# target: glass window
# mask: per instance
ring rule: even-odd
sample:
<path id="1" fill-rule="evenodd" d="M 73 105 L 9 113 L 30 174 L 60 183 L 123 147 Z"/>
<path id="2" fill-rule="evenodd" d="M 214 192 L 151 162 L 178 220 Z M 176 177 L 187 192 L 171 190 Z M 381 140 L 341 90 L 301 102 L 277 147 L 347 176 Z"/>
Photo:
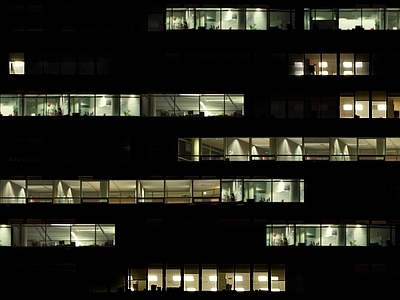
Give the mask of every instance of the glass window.
<path id="1" fill-rule="evenodd" d="M 235 267 L 234 286 L 234 290 L 239 292 L 250 291 L 250 265 L 246 264 L 236 264 Z"/>
<path id="2" fill-rule="evenodd" d="M 110 194 L 109 203 L 112 204 L 121 204 L 136 203 L 136 181 L 134 180 L 111 180 L 109 181 L 110 187 Z"/>
<path id="3" fill-rule="evenodd" d="M 329 138 L 308 137 L 304 137 L 304 150 L 305 160 L 329 160 Z"/>
<path id="4" fill-rule="evenodd" d="M 214 292 L 218 290 L 217 285 L 217 265 L 215 264 L 203 264 L 202 267 L 202 291 L 212 291 Z"/>
<path id="5" fill-rule="evenodd" d="M 199 269 L 198 265 L 194 264 L 185 264 L 184 269 L 184 291 L 194 292 L 195 291 L 199 291 Z"/>
<path id="6" fill-rule="evenodd" d="M 202 30 L 216 30 L 221 29 L 220 16 L 221 12 L 220 9 L 210 8 L 197 8 L 196 11 L 196 23 L 197 29 Z"/>
<path id="7" fill-rule="evenodd" d="M 224 95 L 222 94 L 218 95 L 206 94 L 202 94 L 204 95 L 200 95 L 200 111 L 204 113 L 204 116 L 221 116 L 225 115 L 225 104 Z M 196 107 L 190 106 L 192 107 L 188 107 L 188 114 L 190 115 L 194 115 L 198 110 L 198 102 L 196 98 Z"/>
<path id="8" fill-rule="evenodd" d="M 296 227 L 296 242 L 298 246 L 320 246 L 321 244 L 321 236 L 320 232 L 321 230 L 320 225 L 314 224 L 297 224 Z"/>
<path id="9" fill-rule="evenodd" d="M 49 246 L 65 246 L 70 245 L 71 239 L 71 234 L 70 236 L 71 229 L 71 225 L 69 224 L 47 224 L 46 227 L 46 245 Z"/>
<path id="10" fill-rule="evenodd" d="M 178 139 L 178 161 L 199 161 L 199 153 L 200 149 L 199 142 L 199 138 L 182 138 Z"/>
<path id="11" fill-rule="evenodd" d="M 201 138 L 201 160 L 224 160 L 224 143 L 225 139 L 223 138 Z"/>
<path id="12" fill-rule="evenodd" d="M 44 116 L 51 115 L 55 114 L 56 110 L 56 108 L 55 103 L 52 103 L 51 101 L 47 103 L 46 95 L 25 95 L 24 102 L 25 100 L 25 106 L 24 111 L 26 116 Z"/>
<path id="13" fill-rule="evenodd" d="M 354 112 L 354 94 L 346 94 L 342 93 L 340 96 L 340 118 L 354 118 L 355 113 Z"/>
<path id="14" fill-rule="evenodd" d="M 273 149 L 274 139 L 270 138 L 251 138 L 251 160 L 275 160 L 275 150 Z"/>
<path id="15" fill-rule="evenodd" d="M 362 23 L 361 20 L 361 9 L 339 9 L 339 29 L 344 30 L 363 29 Z"/>
<path id="16" fill-rule="evenodd" d="M 322 75 L 322 67 L 321 56 L 319 53 L 317 54 L 306 53 L 305 56 L 305 65 L 306 75 Z M 326 65 L 327 67 L 327 63 L 323 65 Z"/>
<path id="17" fill-rule="evenodd" d="M 223 8 L 221 11 L 222 15 L 221 20 L 221 28 L 224 29 L 230 30 L 245 29 L 245 11 L 241 9 L 228 8 L 228 9 Z"/>
<path id="18" fill-rule="evenodd" d="M 369 92 L 365 91 L 357 91 L 355 97 L 355 115 L 361 118 L 369 118 L 370 105 L 369 104 Z"/>
<path id="19" fill-rule="evenodd" d="M 230 264 L 220 264 L 218 270 L 218 290 L 220 291 L 227 290 L 225 291 L 230 291 L 234 289 L 234 265 Z"/>
<path id="20" fill-rule="evenodd" d="M 386 11 L 386 25 L 384 29 L 394 30 L 398 30 L 399 27 L 400 29 L 400 9 L 398 8 L 387 8 Z"/>
<path id="21" fill-rule="evenodd" d="M 87 95 L 81 94 L 77 95 L 71 94 L 70 96 L 71 106 L 71 111 L 72 115 L 76 114 L 82 116 L 93 116 L 95 112 L 94 113 L 94 108 L 95 96 L 93 95 Z"/>
<path id="22" fill-rule="evenodd" d="M 249 159 L 249 138 L 226 138 L 227 152 L 225 157 L 230 160 L 233 161 L 248 161 Z"/>
<path id="23" fill-rule="evenodd" d="M 304 116 L 304 96 L 302 92 L 290 92 L 288 98 L 289 98 L 288 103 L 288 117 L 291 118 L 303 118 Z"/>
<path id="24" fill-rule="evenodd" d="M 11 225 L 0 224 L 0 246 L 11 246 Z"/>
<path id="25" fill-rule="evenodd" d="M 359 225 L 346 225 L 346 246 L 367 246 L 367 226 L 365 225 L 361 225 L 357 224 Z"/>
<path id="26" fill-rule="evenodd" d="M 311 21 L 311 29 L 316 30 L 336 30 L 338 26 L 337 15 L 337 9 L 316 9 L 311 11 L 313 12 L 313 13 Z"/>
<path id="27" fill-rule="evenodd" d="M 82 202 L 106 202 L 108 201 L 109 191 L 109 182 L 106 180 L 82 180 L 81 183 L 81 194 Z"/>
<path id="28" fill-rule="evenodd" d="M 211 180 L 193 180 L 193 202 L 220 202 L 220 191 L 221 193 L 220 184 L 220 180 L 218 179 L 212 180 L 214 179 L 209 179 Z"/>
<path id="29" fill-rule="evenodd" d="M 241 179 L 222 179 L 221 186 L 222 184 L 221 198 L 222 196 L 222 202 L 235 202 L 242 201 L 242 194 L 243 190 L 242 181 Z"/>
<path id="30" fill-rule="evenodd" d="M 294 29 L 295 20 L 294 19 L 294 14 L 291 13 L 291 10 L 278 10 L 272 9 L 270 10 L 269 29 L 272 30 L 287 30 Z"/>
<path id="31" fill-rule="evenodd" d="M 243 116 L 244 114 L 244 99 L 243 95 L 228 94 L 224 94 L 224 115 L 229 116 Z"/>
<path id="32" fill-rule="evenodd" d="M 300 194 L 303 193 L 303 189 L 304 189 L 302 180 L 288 180 L 274 179 L 273 181 L 273 185 L 272 202 L 300 202 L 301 197 Z"/>
<path id="33" fill-rule="evenodd" d="M 79 246 L 95 246 L 96 244 L 96 227 L 94 224 L 76 225 L 72 224 L 74 225 L 71 225 L 71 242 L 75 244 L 72 245 Z"/>
<path id="34" fill-rule="evenodd" d="M 25 74 L 25 70 L 24 53 L 10 53 L 9 60 L 9 74 L 18 74 L 22 75 Z"/>
<path id="35" fill-rule="evenodd" d="M 267 28 L 267 11 L 266 9 L 256 8 L 253 9 L 251 8 L 247 9 L 246 10 L 246 29 L 255 30 L 266 30 Z"/>
<path id="36" fill-rule="evenodd" d="M 4 95 L 0 95 L 0 116 L 17 116 L 22 115 L 22 95 L 14 94 L 16 95 L 6 95 L 2 94 Z"/>
<path id="37" fill-rule="evenodd" d="M 164 203 L 164 180 L 142 180 L 138 181 L 138 202 L 147 203 Z"/>
<path id="38" fill-rule="evenodd" d="M 285 291 L 285 266 L 282 264 L 274 264 L 276 265 L 271 265 L 271 292 L 278 292 Z"/>
<path id="39" fill-rule="evenodd" d="M 385 150 L 386 156 L 386 160 L 389 161 L 396 161 L 400 160 L 400 138 L 386 138 L 385 144 L 386 146 L 386 152 Z"/>
<path id="40" fill-rule="evenodd" d="M 345 244 L 345 236 L 346 238 L 345 230 L 345 226 L 338 225 L 322 224 L 321 231 L 321 245 L 324 246 L 344 246 Z"/>
<path id="41" fill-rule="evenodd" d="M 331 151 L 330 153 L 332 162 L 333 161 L 352 161 L 357 160 L 357 138 L 330 138 L 330 146 Z"/>
<path id="42" fill-rule="evenodd" d="M 369 30 L 378 30 L 383 29 L 384 21 L 383 23 L 384 17 L 384 9 L 363 8 L 362 11 L 362 25 L 364 29 Z"/>
<path id="43" fill-rule="evenodd" d="M 373 91 L 372 94 L 372 118 L 386 118 L 387 105 L 386 104 L 386 92 L 382 91 L 378 92 L 379 91 Z"/>
<path id="44" fill-rule="evenodd" d="M 128 289 L 131 291 L 142 291 L 146 290 L 146 268 L 134 268 L 130 270 L 130 274 L 128 278 Z"/>
<path id="45" fill-rule="evenodd" d="M 359 138 L 358 141 L 358 148 L 359 160 L 384 160 L 385 151 L 386 147 L 385 145 L 386 139 L 384 138 Z"/>
<path id="46" fill-rule="evenodd" d="M 269 246 L 283 246 L 294 245 L 295 242 L 294 237 L 294 226 L 286 225 L 275 224 L 273 225 L 267 225 L 266 232 L 267 233 L 266 238 L 266 245 Z"/>
<path id="47" fill-rule="evenodd" d="M 98 116 L 119 116 L 119 101 L 118 97 L 110 95 L 97 95 L 95 96 L 96 100 L 95 115 Z"/>
<path id="48" fill-rule="evenodd" d="M 27 191 L 28 201 L 29 203 L 44 202 L 52 202 L 53 200 L 53 181 L 51 180 L 28 180 L 27 183 Z"/>
<path id="49" fill-rule="evenodd" d="M 34 224 L 23 224 L 22 226 L 26 233 L 26 240 L 24 239 L 21 246 L 35 247 L 48 246 L 54 246 L 57 244 L 53 241 L 49 240 L 46 241 L 46 227 L 44 224 L 40 225 Z"/>
<path id="50" fill-rule="evenodd" d="M 305 65 L 304 60 L 304 55 L 302 54 L 289 54 L 289 75 L 293 75 L 300 76 L 304 75 L 304 69 Z"/>
<path id="51" fill-rule="evenodd" d="M 101 246 L 114 246 L 115 244 L 115 227 L 114 225 L 104 224 L 97 224 L 95 228 L 96 228 L 96 233 L 95 231 L 96 239 L 96 245 Z"/>
<path id="52" fill-rule="evenodd" d="M 282 161 L 301 161 L 303 156 L 302 143 L 303 143 L 302 138 L 278 138 L 276 139 L 277 147 L 277 160 Z"/>
<path id="53" fill-rule="evenodd" d="M 340 71 L 340 75 L 354 75 L 354 54 L 352 53 L 341 53 L 340 56 L 340 63 L 339 67 Z"/>
<path id="54" fill-rule="evenodd" d="M 245 178 L 244 183 L 244 196 L 245 202 L 249 202 L 251 200 L 255 202 L 271 202 L 272 192 L 272 182 L 270 179 L 260 180 L 246 180 Z"/>
<path id="55" fill-rule="evenodd" d="M 166 289 L 167 291 L 172 290 L 176 290 L 181 288 L 181 279 L 180 268 L 179 264 L 167 264 L 166 267 Z"/>
<path id="56" fill-rule="evenodd" d="M 165 183 L 165 203 L 191 203 L 192 201 L 192 189 L 191 180 L 166 180 Z"/>
<path id="57" fill-rule="evenodd" d="M 283 92 L 279 93 L 272 93 L 271 96 L 271 110 L 270 108 L 271 113 L 270 117 L 275 118 L 286 118 L 286 99 L 285 94 L 286 93 Z"/>
<path id="58" fill-rule="evenodd" d="M 1 203 L 25 204 L 26 202 L 26 181 L 24 180 L 2 180 L 1 183 Z"/>
<path id="59" fill-rule="evenodd" d="M 391 237 L 390 226 L 379 226 L 375 225 L 370 227 L 369 244 L 369 246 L 387 246 L 391 245 L 392 240 Z"/>
<path id="60" fill-rule="evenodd" d="M 71 204 L 76 203 L 80 203 L 81 190 L 80 189 L 80 181 L 78 180 L 55 180 L 54 183 L 54 187 L 53 189 L 54 193 L 53 198 L 54 196 L 54 203 L 67 203 Z"/>
<path id="61" fill-rule="evenodd" d="M 162 264 L 149 264 L 148 269 L 147 283 L 148 282 L 147 290 L 152 291 L 158 290 L 162 290 L 164 289 L 163 280 L 163 273 Z"/>
<path id="62" fill-rule="evenodd" d="M 258 291 L 268 291 L 268 265 L 266 264 L 254 264 L 253 267 L 253 290 Z"/>
<path id="63" fill-rule="evenodd" d="M 322 60 L 319 65 L 320 74 L 323 75 L 337 75 L 337 55 L 334 53 L 322 53 Z"/>
<path id="64" fill-rule="evenodd" d="M 356 53 L 355 56 L 355 66 L 354 64 L 355 70 L 355 74 L 358 75 L 369 75 L 369 54 L 363 53 Z"/>
<path id="65" fill-rule="evenodd" d="M 120 98 L 120 106 L 121 110 L 120 115 L 123 116 L 140 116 L 140 95 L 121 95 Z"/>
<path id="66" fill-rule="evenodd" d="M 389 118 L 400 118 L 400 95 L 396 93 L 388 93 L 387 103 L 388 117 Z"/>

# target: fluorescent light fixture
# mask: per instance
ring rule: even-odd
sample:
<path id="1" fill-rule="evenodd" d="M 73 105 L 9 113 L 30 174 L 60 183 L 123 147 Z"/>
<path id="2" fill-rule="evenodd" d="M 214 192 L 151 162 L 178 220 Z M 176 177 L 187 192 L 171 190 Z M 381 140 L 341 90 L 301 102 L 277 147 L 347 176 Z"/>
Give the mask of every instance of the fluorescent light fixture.
<path id="1" fill-rule="evenodd" d="M 185 290 L 191 292 L 197 291 L 196 290 L 196 288 L 192 287 L 190 287 Z"/>
<path id="2" fill-rule="evenodd" d="M 297 76 L 301 76 L 304 75 L 304 71 L 295 71 L 295 75 Z"/>
<path id="3" fill-rule="evenodd" d="M 259 288 L 259 290 L 264 291 L 268 291 L 268 288 Z"/>
<path id="4" fill-rule="evenodd" d="M 329 71 L 322 71 L 322 75 L 329 75 L 328 72 Z"/>
<path id="5" fill-rule="evenodd" d="M 274 281 L 278 281 L 279 279 L 279 277 L 277 276 L 271 276 L 271 280 Z"/>
<path id="6" fill-rule="evenodd" d="M 211 281 L 216 282 L 217 280 L 217 276 L 215 275 L 210 275 L 209 277 L 209 281 Z"/>
<path id="7" fill-rule="evenodd" d="M 303 62 L 299 61 L 301 62 L 296 62 L 298 61 L 294 62 L 294 66 L 297 68 L 301 68 L 300 67 L 302 68 L 303 66 Z"/>
<path id="8" fill-rule="evenodd" d="M 217 288 L 216 287 L 209 289 L 214 292 L 218 291 L 217 290 Z"/>
<path id="9" fill-rule="evenodd" d="M 176 275 L 172 276 L 173 281 L 178 281 L 178 283 L 181 279 L 181 276 L 179 275 Z"/>
<path id="10" fill-rule="evenodd" d="M 242 281 L 243 281 L 243 276 L 239 275 L 235 276 L 235 281 L 239 282 Z"/>
<path id="11" fill-rule="evenodd" d="M 194 281 L 194 276 L 192 275 L 184 275 L 184 281 Z"/>
<path id="12" fill-rule="evenodd" d="M 397 30 L 397 27 L 393 27 L 393 30 Z"/>
<path id="13" fill-rule="evenodd" d="M 236 288 L 235 290 L 239 292 L 244 292 L 245 291 L 244 288 Z"/>
<path id="14" fill-rule="evenodd" d="M 346 68 L 352 68 L 353 65 L 351 61 L 344 61 L 343 63 L 343 67 Z"/>
<path id="15" fill-rule="evenodd" d="M 14 62 L 10 62 L 16 67 L 24 67 L 24 61 L 12 61 Z"/>
<path id="16" fill-rule="evenodd" d="M 351 111 L 353 107 L 351 104 L 344 104 L 343 106 L 343 110 L 346 111 Z"/>
<path id="17" fill-rule="evenodd" d="M 258 281 L 260 282 L 264 282 L 268 281 L 268 277 L 264 275 L 260 275 L 259 277 L 258 275 Z"/>
<path id="18" fill-rule="evenodd" d="M 363 62 L 355 62 L 355 67 L 358 68 L 362 68 L 363 66 Z"/>
<path id="19" fill-rule="evenodd" d="M 271 291 L 274 292 L 280 292 L 280 288 L 271 288 Z"/>
<path id="20" fill-rule="evenodd" d="M 324 62 L 319 62 L 319 67 L 326 68 L 328 67 L 328 63 L 323 61 Z"/>
<path id="21" fill-rule="evenodd" d="M 377 110 L 381 111 L 385 111 L 386 109 L 386 105 L 384 104 L 378 104 L 377 106 Z"/>
<path id="22" fill-rule="evenodd" d="M 148 275 L 148 281 L 158 281 L 158 279 L 157 275 Z"/>
<path id="23" fill-rule="evenodd" d="M 363 109 L 363 105 L 361 104 L 356 104 L 356 111 L 362 111 Z"/>
<path id="24" fill-rule="evenodd" d="M 351 71 L 345 71 L 344 70 L 343 75 L 353 75 L 353 72 Z"/>

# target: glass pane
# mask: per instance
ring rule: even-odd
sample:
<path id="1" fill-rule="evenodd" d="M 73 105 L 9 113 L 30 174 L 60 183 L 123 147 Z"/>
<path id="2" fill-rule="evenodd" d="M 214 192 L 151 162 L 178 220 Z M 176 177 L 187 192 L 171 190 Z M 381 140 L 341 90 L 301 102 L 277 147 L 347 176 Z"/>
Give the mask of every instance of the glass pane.
<path id="1" fill-rule="evenodd" d="M 140 116 L 140 95 L 121 95 L 120 98 L 120 105 L 121 109 L 120 114 L 122 116 Z"/>
<path id="2" fill-rule="evenodd" d="M 390 226 L 371 226 L 370 229 L 369 246 L 389 246 L 391 243 Z"/>
<path id="3" fill-rule="evenodd" d="M 130 274 L 128 282 L 128 289 L 131 291 L 142 291 L 146 290 L 146 268 L 136 268 L 130 270 Z"/>
<path id="4" fill-rule="evenodd" d="M 227 151 L 226 158 L 229 158 L 229 160 L 234 161 L 248 161 L 249 159 L 249 138 L 226 138 Z"/>
<path id="5" fill-rule="evenodd" d="M 224 160 L 224 138 L 202 138 L 201 141 L 201 159 L 204 160 Z"/>
<path id="6" fill-rule="evenodd" d="M 27 183 L 27 191 L 28 201 L 31 202 L 52 202 L 53 196 L 53 181 L 51 180 L 28 180 Z"/>
<path id="7" fill-rule="evenodd" d="M 192 201 L 192 191 L 191 180 L 166 180 L 165 183 L 165 202 L 168 203 L 191 203 Z"/>
<path id="8" fill-rule="evenodd" d="M 0 224 L 0 246 L 11 246 L 11 225 Z"/>
<path id="9" fill-rule="evenodd" d="M 361 19 L 361 9 L 339 9 L 339 29 L 346 30 L 359 29 L 363 29 Z"/>
<path id="10" fill-rule="evenodd" d="M 225 108 L 224 115 L 229 116 L 243 116 L 244 114 L 244 99 L 243 95 L 227 94 L 225 95 L 224 96 L 224 102 Z"/>
<path id="11" fill-rule="evenodd" d="M 253 290 L 258 291 L 268 291 L 268 265 L 264 264 L 254 264 L 253 267 Z"/>
<path id="12" fill-rule="evenodd" d="M 244 196 L 245 202 L 253 201 L 256 202 L 271 202 L 272 181 L 269 179 L 265 179 L 267 180 L 245 180 L 244 183 Z"/>
<path id="13" fill-rule="evenodd" d="M 217 291 L 217 266 L 214 264 L 203 264 L 202 267 L 202 291 Z"/>
<path id="14" fill-rule="evenodd" d="M 96 245 L 101 246 L 115 246 L 115 226 L 113 225 L 103 224 L 100 224 L 96 225 Z"/>
<path id="15" fill-rule="evenodd" d="M 164 180 L 141 180 L 139 181 L 138 182 L 138 198 L 139 196 L 138 202 L 159 202 L 163 203 L 164 201 Z"/>
<path id="16" fill-rule="evenodd" d="M 323 224 L 322 226 L 321 243 L 322 246 L 344 246 L 345 244 L 345 228 L 344 226 L 334 225 Z"/>
<path id="17" fill-rule="evenodd" d="M 54 203 L 80 203 L 81 190 L 80 187 L 80 181 L 78 180 L 58 180 L 54 181 Z"/>
<path id="18" fill-rule="evenodd" d="M 354 118 L 355 113 L 354 112 L 354 95 L 350 95 L 342 94 L 340 97 L 340 118 Z"/>
<path id="19" fill-rule="evenodd" d="M 357 160 L 357 139 L 355 138 L 330 138 L 330 145 L 331 149 L 330 153 L 331 157 L 331 160 L 336 161 L 350 161 Z"/>
<path id="20" fill-rule="evenodd" d="M 96 104 L 95 115 L 98 116 L 119 116 L 119 101 L 118 97 L 110 95 L 96 95 Z"/>
<path id="21" fill-rule="evenodd" d="M 234 266 L 229 264 L 230 265 L 225 265 L 221 264 L 220 266 L 219 264 L 218 275 L 218 288 L 219 292 L 224 290 L 229 291 L 233 290 L 234 286 Z"/>
<path id="22" fill-rule="evenodd" d="M 221 29 L 220 16 L 221 11 L 219 9 L 211 8 L 199 8 L 197 9 L 196 10 L 196 21 L 197 29 L 202 30 L 216 30 Z"/>
<path id="23" fill-rule="evenodd" d="M 81 94 L 79 95 L 75 95 L 71 94 L 70 97 L 71 107 L 71 111 L 72 115 L 89 116 L 93 116 L 95 112 L 94 111 L 94 103 L 95 99 L 94 95 L 85 95 Z"/>
<path id="24" fill-rule="evenodd" d="M 282 263 L 281 265 L 272 265 L 271 268 L 271 291 L 274 292 L 278 292 L 285 291 L 285 267 Z"/>
<path id="25" fill-rule="evenodd" d="M 95 240 L 96 238 L 96 227 L 94 224 L 90 225 L 91 224 L 87 224 L 85 225 L 71 225 L 71 242 L 73 242 L 75 246 L 95 246 L 96 244 Z"/>
<path id="26" fill-rule="evenodd" d="M 369 54 L 361 53 L 356 53 L 355 56 L 355 74 L 358 75 L 369 75 Z"/>
<path id="27" fill-rule="evenodd" d="M 289 54 L 289 75 L 294 75 L 299 76 L 304 75 L 304 55 L 302 54 Z"/>
<path id="28" fill-rule="evenodd" d="M 340 71 L 340 75 L 354 75 L 354 54 L 352 53 L 341 53 L 340 56 L 340 67 L 339 65 Z"/>
<path id="29" fill-rule="evenodd" d="M 304 144 L 305 160 L 329 160 L 329 138 L 308 137 L 304 137 Z"/>
<path id="30" fill-rule="evenodd" d="M 367 226 L 365 225 L 347 225 L 346 228 L 346 246 L 367 246 Z"/>
<path id="31" fill-rule="evenodd" d="M 231 8 L 229 9 L 222 9 L 221 26 L 222 29 L 234 30 L 241 29 L 245 29 L 245 15 L 244 10 L 234 9 L 235 8 Z"/>
<path id="32" fill-rule="evenodd" d="M 306 53 L 305 56 L 305 68 L 308 72 L 307 71 L 306 75 L 321 75 L 322 69 L 321 55 L 319 54 L 314 54 Z"/>
<path id="33" fill-rule="evenodd" d="M 277 160 L 282 161 L 301 161 L 302 159 L 303 154 L 302 145 L 302 138 L 278 138 L 276 139 L 277 143 Z"/>
<path id="34" fill-rule="evenodd" d="M 2 180 L 1 183 L 1 201 L 2 203 L 25 204 L 26 202 L 26 181 L 24 180 Z"/>
<path id="35" fill-rule="evenodd" d="M 167 264 L 166 269 L 166 290 L 176 290 L 180 289 L 181 285 L 181 280 L 180 269 L 179 265 L 171 264 Z"/>
<path id="36" fill-rule="evenodd" d="M 380 92 L 376 91 L 372 91 L 372 118 L 386 118 L 387 105 L 386 104 L 386 92 L 382 91 Z"/>
<path id="37" fill-rule="evenodd" d="M 111 180 L 109 181 L 110 185 L 110 196 L 109 203 L 112 204 L 117 204 L 136 203 L 136 181 L 134 180 Z"/>
<path id="38" fill-rule="evenodd" d="M 199 272 L 198 265 L 192 264 L 186 264 L 184 267 L 184 291 L 191 291 L 189 292 L 199 291 Z"/>
<path id="39" fill-rule="evenodd" d="M 250 265 L 244 264 L 237 264 L 235 267 L 234 286 L 234 290 L 240 292 L 249 291 L 250 289 Z"/>
<path id="40" fill-rule="evenodd" d="M 246 29 L 255 30 L 266 30 L 267 28 L 267 11 L 268 10 L 259 8 L 251 9 L 250 8 L 246 10 Z"/>
<path id="41" fill-rule="evenodd" d="M 222 202 L 233 202 L 242 201 L 242 180 L 241 180 L 222 179 Z"/>
<path id="42" fill-rule="evenodd" d="M 307 225 L 297 224 L 296 227 L 296 242 L 298 246 L 319 246 L 321 243 L 320 225 L 308 224 Z"/>
<path id="43" fill-rule="evenodd" d="M 337 55 L 335 54 L 324 54 L 323 52 L 322 57 L 322 61 L 320 64 L 321 75 L 337 75 Z"/>
<path id="44" fill-rule="evenodd" d="M 71 229 L 71 225 L 69 224 L 47 224 L 46 227 L 46 233 L 48 241 L 47 240 L 47 245 L 48 247 L 51 243 L 52 245 L 53 246 L 63 246 L 70 245 L 71 238 L 70 233 Z"/>
<path id="45" fill-rule="evenodd" d="M 20 95 L 0 95 L 0 116 L 17 116 L 22 115 L 23 108 L 22 107 L 22 96 Z"/>
<path id="46" fill-rule="evenodd" d="M 193 180 L 193 198 L 194 196 L 193 202 L 219 202 L 220 200 L 220 181 L 219 179 L 217 180 Z"/>
<path id="47" fill-rule="evenodd" d="M 163 285 L 163 273 L 162 264 L 150 264 L 148 267 L 148 275 L 147 279 L 148 281 L 148 285 L 147 289 L 150 291 L 162 290 L 164 288 Z"/>

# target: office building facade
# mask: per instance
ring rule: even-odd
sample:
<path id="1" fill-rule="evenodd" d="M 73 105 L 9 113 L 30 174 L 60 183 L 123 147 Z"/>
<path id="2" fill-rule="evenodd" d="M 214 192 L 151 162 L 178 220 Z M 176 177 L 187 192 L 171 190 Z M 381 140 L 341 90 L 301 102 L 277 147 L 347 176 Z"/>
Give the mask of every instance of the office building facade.
<path id="1" fill-rule="evenodd" d="M 397 204 L 400 194 L 398 167 L 400 156 L 400 135 L 399 131 L 400 91 L 397 81 L 400 56 L 395 46 L 400 26 L 400 6 L 396 3 L 299 3 L 295 1 L 251 3 L 237 1 L 228 3 L 128 3 L 117 1 L 99 4 L 77 2 L 10 1 L 1 4 L 1 32 L 3 43 L 0 66 L 0 126 L 2 133 L 0 152 L 0 245 L 2 282 L 12 290 L 50 296 L 62 292 L 94 296 L 121 294 L 127 297 L 212 297 L 222 296 L 264 298 L 306 295 L 390 293 L 396 290 L 400 272 Z"/>

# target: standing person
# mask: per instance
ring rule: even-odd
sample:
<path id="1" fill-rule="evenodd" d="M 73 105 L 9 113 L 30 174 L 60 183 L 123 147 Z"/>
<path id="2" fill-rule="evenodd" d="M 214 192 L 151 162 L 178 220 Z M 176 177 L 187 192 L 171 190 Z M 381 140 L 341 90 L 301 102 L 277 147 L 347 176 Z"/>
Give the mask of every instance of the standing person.
<path id="1" fill-rule="evenodd" d="M 233 202 L 235 202 L 235 197 L 234 193 L 231 193 L 230 201 Z"/>
<path id="2" fill-rule="evenodd" d="M 61 107 L 58 107 L 57 112 L 57 116 L 62 116 L 62 112 Z"/>

